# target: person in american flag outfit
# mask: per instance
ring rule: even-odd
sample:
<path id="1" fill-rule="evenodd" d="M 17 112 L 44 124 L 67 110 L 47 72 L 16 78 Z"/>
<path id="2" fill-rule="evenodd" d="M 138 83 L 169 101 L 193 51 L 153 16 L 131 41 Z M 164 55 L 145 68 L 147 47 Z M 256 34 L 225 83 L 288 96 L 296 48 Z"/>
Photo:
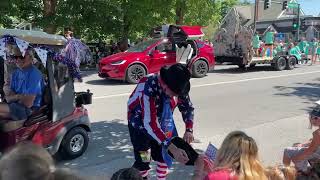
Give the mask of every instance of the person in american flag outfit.
<path id="1" fill-rule="evenodd" d="M 147 179 L 150 168 L 149 165 L 152 158 L 157 164 L 157 179 L 162 180 L 166 179 L 168 164 L 165 160 L 164 156 L 165 152 L 170 151 L 172 158 L 181 163 L 186 164 L 189 160 L 188 156 L 185 150 L 178 148 L 174 143 L 170 143 L 172 138 L 178 136 L 175 127 L 173 119 L 173 111 L 177 105 L 181 113 L 186 129 L 183 138 L 187 143 L 191 143 L 194 139 L 193 134 L 193 125 L 194 109 L 188 94 L 190 90 L 190 82 L 189 82 L 191 75 L 188 69 L 183 64 L 174 64 L 176 65 L 162 67 L 159 74 L 152 74 L 146 77 L 142 78 L 131 95 L 128 102 L 128 126 L 131 140 L 134 150 L 135 162 L 132 166 L 139 170 L 144 179 Z M 168 123 L 168 119 L 173 121 Z"/>

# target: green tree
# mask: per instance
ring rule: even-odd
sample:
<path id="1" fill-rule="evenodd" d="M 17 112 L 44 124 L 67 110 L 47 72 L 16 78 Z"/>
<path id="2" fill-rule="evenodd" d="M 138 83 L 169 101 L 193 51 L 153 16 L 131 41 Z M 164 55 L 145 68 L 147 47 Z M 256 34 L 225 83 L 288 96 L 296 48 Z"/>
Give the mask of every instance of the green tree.
<path id="1" fill-rule="evenodd" d="M 50 33 L 54 33 L 55 31 L 55 20 L 54 22 L 56 5 L 57 0 L 27 0 L 29 1 L 21 0 L 7 0 L 9 4 L 7 5 L 11 8 L 8 11 L 7 15 L 9 19 L 13 17 L 19 20 L 19 21 L 23 21 L 24 20 L 30 22 L 35 25 L 40 25 L 38 26 L 44 27 L 45 30 Z M 6 27 L 10 26 L 7 23 Z M 4 22 L 1 20 L 0 18 L 0 22 Z"/>
<path id="2" fill-rule="evenodd" d="M 251 2 L 247 0 L 244 0 L 238 3 L 240 5 L 248 5 L 253 4 Z"/>
<path id="3" fill-rule="evenodd" d="M 0 1 L 0 10 L 1 14 L 0 19 L 0 27 L 3 26 L 10 26 L 11 23 L 12 25 L 12 22 L 9 15 L 10 5 L 9 1 L 7 0 L 3 0 L 5 1 Z"/>
<path id="4" fill-rule="evenodd" d="M 240 2 L 237 0 L 221 0 L 220 3 L 220 12 L 222 17 L 223 17 L 227 14 L 231 7 L 232 7 L 238 4 Z"/>
<path id="5" fill-rule="evenodd" d="M 214 14 L 210 21 L 208 26 L 204 29 L 205 34 L 207 39 L 212 39 L 214 35 L 214 34 L 219 26 L 221 20 L 223 19 L 230 9 L 232 7 L 236 5 L 241 5 L 239 4 L 243 3 L 237 0 L 216 0 L 215 3 L 214 10 Z"/>
<path id="6" fill-rule="evenodd" d="M 88 40 L 101 39 L 112 37 L 126 42 L 128 38 L 135 39 L 141 36 L 145 36 L 149 34 L 151 29 L 162 24 L 177 24 L 194 25 L 209 26 L 213 29 L 230 7 L 237 3 L 237 0 L 159 0 L 155 1 L 145 0 L 53 0 L 4 0 L 8 6 L 4 6 L 8 13 L 4 13 L 5 15 L 0 17 L 0 24 L 6 27 L 10 27 L 9 24 L 12 24 L 12 17 L 30 22 L 36 26 L 42 27 L 46 31 L 50 33 L 55 33 L 63 30 L 63 27 L 71 27 L 77 36 Z"/>

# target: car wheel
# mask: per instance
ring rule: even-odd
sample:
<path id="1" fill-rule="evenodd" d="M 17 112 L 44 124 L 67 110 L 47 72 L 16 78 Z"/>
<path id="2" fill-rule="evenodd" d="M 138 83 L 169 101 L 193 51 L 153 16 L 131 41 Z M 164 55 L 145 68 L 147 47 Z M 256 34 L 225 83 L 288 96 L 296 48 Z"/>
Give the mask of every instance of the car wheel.
<path id="1" fill-rule="evenodd" d="M 209 69 L 208 64 L 203 60 L 196 60 L 198 61 L 194 62 L 192 69 L 192 75 L 197 78 L 199 78 L 204 77 L 207 73 Z"/>
<path id="2" fill-rule="evenodd" d="M 71 129 L 65 136 L 60 146 L 59 153 L 63 159 L 74 159 L 82 155 L 86 150 L 88 146 L 89 138 L 87 132 L 84 128 L 80 127 L 76 127 L 72 129 Z"/>
<path id="3" fill-rule="evenodd" d="M 296 64 L 297 60 L 295 57 L 291 56 L 291 58 L 290 56 L 287 62 L 286 68 L 287 70 L 291 70 L 294 69 Z"/>
<path id="4" fill-rule="evenodd" d="M 146 75 L 146 71 L 143 66 L 142 66 L 138 64 L 135 64 L 131 66 L 127 69 L 126 77 L 126 81 L 132 84 L 137 84 L 141 78 L 142 78 Z"/>
<path id="5" fill-rule="evenodd" d="M 287 65 L 286 61 L 287 62 L 285 58 L 284 57 L 280 57 L 274 61 L 277 61 L 275 62 L 275 66 L 274 66 L 276 70 L 281 71 L 285 69 L 286 67 L 286 63 Z"/>

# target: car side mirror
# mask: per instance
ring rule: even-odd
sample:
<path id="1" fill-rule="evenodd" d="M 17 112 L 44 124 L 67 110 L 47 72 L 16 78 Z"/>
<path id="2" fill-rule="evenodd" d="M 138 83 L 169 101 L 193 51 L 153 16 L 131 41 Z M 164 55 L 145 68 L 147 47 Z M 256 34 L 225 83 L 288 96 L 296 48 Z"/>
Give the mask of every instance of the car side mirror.
<path id="1" fill-rule="evenodd" d="M 150 56 L 153 56 L 160 53 L 160 51 L 158 50 L 153 50 L 150 54 Z"/>

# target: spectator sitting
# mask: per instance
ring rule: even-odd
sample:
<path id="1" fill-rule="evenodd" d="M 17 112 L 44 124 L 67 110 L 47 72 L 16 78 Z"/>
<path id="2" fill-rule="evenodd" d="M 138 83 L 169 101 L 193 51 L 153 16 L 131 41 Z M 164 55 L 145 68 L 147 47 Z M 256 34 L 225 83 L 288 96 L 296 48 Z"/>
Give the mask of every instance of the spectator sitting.
<path id="1" fill-rule="evenodd" d="M 205 178 L 207 180 L 234 180 L 238 179 L 245 180 L 266 180 L 268 179 L 265 174 L 264 169 L 260 162 L 258 158 L 258 148 L 256 143 L 253 138 L 250 137 L 243 132 L 239 131 L 234 131 L 229 134 L 224 140 L 219 150 L 218 150 L 216 159 L 214 163 L 214 167 L 213 171 L 209 172 Z M 193 180 L 198 180 L 203 179 L 202 176 L 205 171 L 204 161 L 198 161 L 195 163 L 197 172 L 196 170 Z"/>
<path id="2" fill-rule="evenodd" d="M 287 166 L 289 166 L 292 161 L 295 165 L 296 169 L 301 172 L 308 172 L 309 168 L 308 169 L 309 164 L 309 160 L 319 159 L 320 157 L 320 103 L 319 101 L 315 103 L 317 103 L 317 107 L 313 109 L 313 110 L 310 114 L 309 119 L 310 123 L 310 127 L 311 129 L 313 125 L 319 128 L 317 130 L 313 132 L 313 138 L 304 143 L 300 144 L 296 144 L 292 147 L 289 147 L 285 148 L 283 158 L 283 164 Z"/>
<path id="3" fill-rule="evenodd" d="M 111 180 L 143 180 L 143 178 L 140 174 L 140 171 L 134 168 L 123 168 L 125 169 L 121 169 L 117 171 L 117 172 L 112 175 Z"/>
<path id="4" fill-rule="evenodd" d="M 17 62 L 16 62 L 18 69 L 14 71 L 11 77 L 10 88 L 10 93 L 6 97 L 7 103 L 0 103 L 0 118 L 12 118 L 12 120 L 24 120 L 28 118 L 31 114 L 33 110 L 35 110 L 40 107 L 41 103 L 42 94 L 44 83 L 42 75 L 40 71 L 36 67 L 32 65 L 33 59 L 33 53 L 29 48 L 26 52 L 24 58 L 20 55 L 16 56 Z"/>
<path id="5" fill-rule="evenodd" d="M 265 172 L 268 178 L 268 179 L 273 180 L 295 180 L 296 178 L 296 171 L 294 167 L 290 166 L 277 166 L 275 167 L 268 167 Z"/>
<path id="6" fill-rule="evenodd" d="M 16 56 L 9 56 L 7 60 L 5 62 L 4 60 L 3 66 L 2 64 L 4 75 L 3 73 L 4 81 L 3 88 L 4 98 L 9 95 L 11 91 L 10 89 L 10 85 L 11 77 L 10 77 L 12 74 L 17 68 L 14 62 L 15 61 L 14 57 Z M 12 54 L 21 54 L 17 46 L 9 46 L 9 52 L 12 52 Z"/>
<path id="7" fill-rule="evenodd" d="M 302 58 L 302 54 L 300 50 L 299 45 L 298 47 L 296 42 L 296 44 L 292 43 L 291 43 L 289 47 L 290 48 L 289 53 L 289 55 L 294 56 L 297 58 L 299 64 L 301 64 Z"/>
<path id="8" fill-rule="evenodd" d="M 1 56 L 0 59 L 0 73 L 1 71 L 0 76 L 0 102 L 3 102 L 4 100 L 4 93 L 3 89 L 5 81 L 4 72 L 4 60 Z"/>
<path id="9" fill-rule="evenodd" d="M 73 38 L 73 32 L 69 30 L 68 29 L 65 33 L 65 37 L 68 41 L 69 40 Z"/>
<path id="10" fill-rule="evenodd" d="M 113 41 L 112 39 L 110 42 L 110 53 L 111 55 L 116 53 L 116 45 Z"/>

